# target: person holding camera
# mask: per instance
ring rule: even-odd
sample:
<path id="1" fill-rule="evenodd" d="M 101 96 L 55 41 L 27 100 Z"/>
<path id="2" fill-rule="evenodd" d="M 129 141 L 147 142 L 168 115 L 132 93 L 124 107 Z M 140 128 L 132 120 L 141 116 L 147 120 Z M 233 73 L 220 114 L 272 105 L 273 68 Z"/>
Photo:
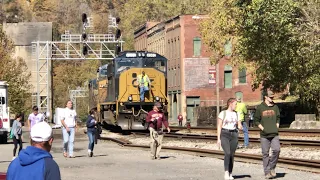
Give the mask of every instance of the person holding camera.
<path id="1" fill-rule="evenodd" d="M 170 133 L 170 129 L 168 125 L 168 122 L 161 109 L 162 105 L 158 102 L 157 101 L 154 105 L 153 110 L 149 112 L 146 118 L 146 122 L 149 124 L 149 128 L 151 141 L 150 149 L 151 147 L 151 158 L 152 160 L 156 159 L 160 160 L 160 156 L 159 155 L 162 145 L 163 135 L 164 137 L 163 132 L 162 125 L 164 125 L 168 131 L 168 133 Z"/>

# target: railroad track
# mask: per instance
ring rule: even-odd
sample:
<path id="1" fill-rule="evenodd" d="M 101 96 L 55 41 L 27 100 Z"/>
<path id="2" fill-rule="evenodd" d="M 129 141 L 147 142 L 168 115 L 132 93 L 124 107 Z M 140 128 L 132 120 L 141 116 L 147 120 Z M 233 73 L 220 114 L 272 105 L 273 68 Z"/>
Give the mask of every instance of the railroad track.
<path id="1" fill-rule="evenodd" d="M 280 144 L 283 146 L 293 146 L 307 148 L 320 148 L 320 141 L 311 140 L 307 140 L 287 139 L 280 139 Z M 213 135 L 205 135 L 191 134 L 171 133 L 165 133 L 165 137 L 182 139 L 195 140 L 217 140 L 217 136 Z M 250 143 L 260 144 L 260 138 L 250 138 Z M 135 132 L 132 134 L 138 135 L 149 136 L 149 133 L 147 132 Z M 239 137 L 239 141 L 243 141 L 244 140 L 243 137 Z"/>
<path id="2" fill-rule="evenodd" d="M 320 129 L 290 129 L 280 128 L 279 130 L 279 134 L 283 136 L 299 136 L 316 137 L 320 137 Z M 216 132 L 216 128 L 214 127 L 191 127 L 191 131 L 205 131 Z M 187 128 L 185 127 L 173 126 L 169 128 L 174 131 L 185 130 L 187 130 Z M 260 129 L 256 128 L 249 128 L 249 133 L 255 134 L 259 134 L 260 133 Z"/>
<path id="3" fill-rule="evenodd" d="M 277 166 L 284 167 L 291 169 L 300 170 L 316 173 L 320 173 L 320 161 L 318 160 L 307 160 L 303 159 L 285 158 L 281 158 L 283 157 L 279 158 Z M 209 157 L 213 157 L 217 158 L 222 159 L 224 158 L 224 154 L 223 151 L 211 150 L 205 149 L 189 148 L 179 147 L 175 147 L 163 146 L 162 149 L 173 151 L 183 152 L 195 155 Z M 244 153 L 236 153 L 235 156 L 235 161 L 243 162 L 248 163 L 252 163 L 261 164 L 262 162 L 262 158 L 260 155 L 256 155 Z M 118 139 L 106 137 L 102 137 L 99 139 L 106 140 L 107 140 L 115 142 L 125 147 L 146 149 L 150 148 L 149 146 L 141 145 L 136 145 L 125 139 Z"/>

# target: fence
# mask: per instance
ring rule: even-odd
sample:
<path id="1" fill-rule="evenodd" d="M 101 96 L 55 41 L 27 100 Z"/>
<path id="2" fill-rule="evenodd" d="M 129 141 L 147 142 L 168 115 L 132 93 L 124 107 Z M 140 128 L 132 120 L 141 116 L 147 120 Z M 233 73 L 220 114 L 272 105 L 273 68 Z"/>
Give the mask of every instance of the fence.
<path id="1" fill-rule="evenodd" d="M 197 122 L 197 126 L 209 126 L 216 127 L 217 111 L 216 113 L 217 107 L 217 100 L 197 100 L 199 101 L 195 101 L 194 106 L 194 111 L 193 109 L 194 120 L 198 121 Z M 220 100 L 219 103 L 220 111 L 225 105 L 223 100 Z"/>

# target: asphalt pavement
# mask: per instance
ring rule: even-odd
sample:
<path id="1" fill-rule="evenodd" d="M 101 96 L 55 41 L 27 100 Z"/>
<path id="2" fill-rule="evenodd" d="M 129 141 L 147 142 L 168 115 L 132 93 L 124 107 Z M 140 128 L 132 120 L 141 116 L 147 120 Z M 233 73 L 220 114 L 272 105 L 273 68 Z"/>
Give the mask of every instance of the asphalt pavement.
<path id="1" fill-rule="evenodd" d="M 152 180 L 223 180 L 223 161 L 218 159 L 204 157 L 200 157 L 178 153 L 161 151 L 161 160 L 151 160 L 149 154 L 149 150 L 131 149 L 122 147 L 112 142 L 106 141 L 99 141 L 94 150 L 94 157 L 87 157 L 87 137 L 81 131 L 77 133 L 75 144 L 75 154 L 76 158 L 64 158 L 62 152 L 62 140 L 60 130 L 55 130 L 55 138 L 53 147 L 51 152 L 60 169 L 63 180 Z M 262 165 L 235 162 L 234 171 L 235 179 L 252 179 L 257 180 L 264 179 Z M 278 179 L 289 180 L 297 180 L 304 179 L 314 180 L 319 179 L 319 175 L 305 172 L 301 172 L 277 167 Z M 9 164 L 12 158 L 12 154 L 13 144 L 1 144 L 0 159 L 0 172 L 6 172 Z M 28 144 L 24 143 L 25 148 Z"/>

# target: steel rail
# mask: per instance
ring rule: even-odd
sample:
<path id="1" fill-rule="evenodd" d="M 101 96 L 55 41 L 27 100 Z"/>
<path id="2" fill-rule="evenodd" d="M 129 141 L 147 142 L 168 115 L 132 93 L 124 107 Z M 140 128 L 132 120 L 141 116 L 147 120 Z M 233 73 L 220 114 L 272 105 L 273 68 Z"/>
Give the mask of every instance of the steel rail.
<path id="1" fill-rule="evenodd" d="M 280 144 L 284 146 L 296 146 L 306 148 L 320 148 L 320 141 L 312 140 L 307 140 L 287 139 L 280 139 Z M 171 133 L 165 133 L 165 137 L 182 139 L 201 140 L 217 140 L 217 136 L 215 135 L 205 135 L 191 134 Z M 260 144 L 260 138 L 250 138 L 250 143 Z M 147 136 L 150 135 L 146 132 L 135 132 L 132 134 L 139 135 L 143 135 Z M 245 139 L 242 137 L 238 137 L 239 142 L 240 141 L 242 141 Z"/>
<path id="2" fill-rule="evenodd" d="M 316 173 L 320 173 L 320 161 L 318 160 L 294 159 L 296 158 L 284 158 L 280 157 L 278 161 L 278 166 L 296 170 L 301 170 Z M 224 157 L 224 152 L 222 151 L 214 150 L 202 149 L 194 148 L 176 147 L 166 146 L 162 146 L 162 149 L 173 151 L 183 152 L 208 157 L 213 157 L 221 159 L 225 158 Z M 243 162 L 248 163 L 252 163 L 261 164 L 262 160 L 262 156 L 260 155 L 251 154 L 243 153 L 235 153 L 235 161 Z M 99 138 L 102 140 L 107 140 L 115 142 L 123 146 L 123 147 L 138 148 L 147 149 L 151 147 L 149 146 L 132 144 L 130 141 L 121 139 L 112 138 L 104 137 Z"/>
<path id="3" fill-rule="evenodd" d="M 320 129 L 292 129 L 280 128 L 279 130 L 279 134 L 281 135 L 296 136 L 320 136 Z M 198 130 L 211 131 L 216 132 L 216 127 L 191 127 L 190 131 L 194 130 Z M 181 130 L 187 130 L 187 127 L 173 126 L 169 128 L 174 131 Z M 249 133 L 260 133 L 260 129 L 256 128 L 249 128 Z"/>

